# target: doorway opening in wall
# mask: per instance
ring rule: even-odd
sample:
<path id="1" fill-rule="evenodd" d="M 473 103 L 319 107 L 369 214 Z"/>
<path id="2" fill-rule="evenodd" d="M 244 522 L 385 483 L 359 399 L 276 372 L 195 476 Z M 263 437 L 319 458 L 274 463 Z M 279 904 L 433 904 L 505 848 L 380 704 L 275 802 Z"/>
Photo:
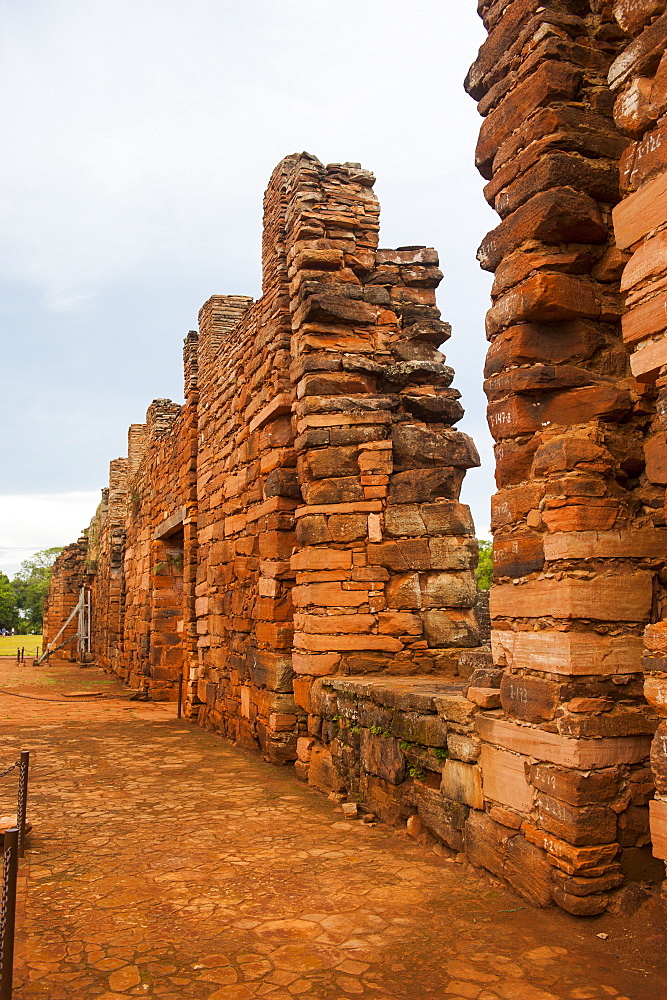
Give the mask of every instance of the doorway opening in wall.
<path id="1" fill-rule="evenodd" d="M 184 533 L 182 523 L 173 528 L 168 535 L 154 539 L 152 572 L 150 666 L 149 694 L 153 701 L 174 701 L 178 699 L 183 666 L 184 620 L 183 568 L 184 564 Z"/>

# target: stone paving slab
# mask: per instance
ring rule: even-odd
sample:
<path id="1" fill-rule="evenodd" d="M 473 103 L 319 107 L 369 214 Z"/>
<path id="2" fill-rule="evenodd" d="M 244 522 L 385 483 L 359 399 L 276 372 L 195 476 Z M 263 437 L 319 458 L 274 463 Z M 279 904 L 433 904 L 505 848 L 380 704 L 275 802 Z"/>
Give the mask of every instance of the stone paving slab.
<path id="1" fill-rule="evenodd" d="M 293 1000 L 344 1000 L 356 996 L 385 1000 L 654 1000 L 667 994 L 666 969 L 648 965 L 650 955 L 662 961 L 653 925 L 645 948 L 634 948 L 618 918 L 577 919 L 557 910 L 537 911 L 485 875 L 387 827 L 343 821 L 333 804 L 299 783 L 290 768 L 277 768 L 175 717 L 175 705 L 131 703 L 121 685 L 94 668 L 83 670 L 61 662 L 37 669 L 0 660 L 0 690 L 56 700 L 65 690 L 99 689 L 117 697 L 101 701 L 34 701 L 0 693 L 0 765 L 25 747 L 34 751 L 29 811 L 34 831 L 22 870 L 22 896 L 16 1000 L 116 1000 L 132 996 L 204 1000 Z M 0 812 L 12 807 L 16 782 L 1 779 Z"/>

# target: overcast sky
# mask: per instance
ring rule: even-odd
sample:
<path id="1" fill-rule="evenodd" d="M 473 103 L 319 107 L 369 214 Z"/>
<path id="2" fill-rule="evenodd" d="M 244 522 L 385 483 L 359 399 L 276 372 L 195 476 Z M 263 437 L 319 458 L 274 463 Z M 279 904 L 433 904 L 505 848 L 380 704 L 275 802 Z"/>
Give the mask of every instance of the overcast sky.
<path id="1" fill-rule="evenodd" d="M 464 498 L 473 508 L 480 535 L 487 535 L 493 465 L 481 389 L 489 276 L 478 270 L 475 248 L 497 219 L 485 204 L 472 158 L 480 119 L 461 82 L 484 37 L 474 0 L 340 0 L 334 5 L 313 0 L 27 0 L 0 0 L 3 28 L 0 44 L 0 127 L 6 141 L 0 164 L 0 293 L 1 353 L 0 569 L 12 575 L 21 560 L 39 548 L 72 542 L 93 514 L 112 459 L 126 453 L 127 424 L 141 421 L 153 397 L 182 400 L 181 340 L 196 323 L 198 308 L 212 293 L 259 295 L 262 193 L 274 166 L 286 154 L 307 150 L 326 162 L 356 160 L 375 172 L 382 211 L 380 246 L 426 244 L 438 248 L 445 277 L 438 294 L 442 314 L 454 327 L 446 352 L 467 412 L 460 428 L 475 436 L 484 469 L 468 473 Z"/>

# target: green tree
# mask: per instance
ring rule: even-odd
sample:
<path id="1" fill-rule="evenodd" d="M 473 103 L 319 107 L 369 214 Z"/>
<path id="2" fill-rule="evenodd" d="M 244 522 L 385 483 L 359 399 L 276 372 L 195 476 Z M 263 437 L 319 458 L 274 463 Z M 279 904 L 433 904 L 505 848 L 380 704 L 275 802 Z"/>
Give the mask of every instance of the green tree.
<path id="1" fill-rule="evenodd" d="M 12 582 L 16 607 L 19 612 L 19 630 L 23 633 L 41 633 L 43 625 L 43 614 L 44 602 L 48 592 L 53 564 L 62 551 L 62 547 L 52 547 L 33 554 L 32 558 L 22 562 L 21 567 Z"/>
<path id="2" fill-rule="evenodd" d="M 477 584 L 480 590 L 489 590 L 492 582 L 493 574 L 493 545 L 491 541 L 482 539 L 478 539 L 479 551 L 479 559 L 476 571 Z"/>
<path id="3" fill-rule="evenodd" d="M 0 572 L 0 627 L 5 629 L 18 628 L 19 622 L 19 616 L 16 604 L 16 596 L 12 585 L 9 579 L 4 573 Z"/>

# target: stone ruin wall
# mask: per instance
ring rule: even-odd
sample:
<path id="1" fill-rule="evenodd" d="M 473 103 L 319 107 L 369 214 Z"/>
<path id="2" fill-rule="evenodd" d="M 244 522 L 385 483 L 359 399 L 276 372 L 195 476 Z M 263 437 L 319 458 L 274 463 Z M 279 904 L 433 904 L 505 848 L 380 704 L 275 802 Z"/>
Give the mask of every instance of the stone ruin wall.
<path id="1" fill-rule="evenodd" d="M 50 587 L 44 607 L 43 630 L 44 639 L 43 647 L 45 651 L 48 640 L 63 648 L 59 654 L 62 658 L 77 659 L 78 651 L 76 640 L 78 629 L 78 619 L 75 614 L 70 624 L 65 624 L 79 601 L 81 586 L 83 585 L 85 560 L 88 544 L 85 532 L 77 541 L 65 547 L 54 563 Z M 59 637 L 57 633 L 65 626 Z"/>
<path id="2" fill-rule="evenodd" d="M 313 784 L 332 773 L 331 734 L 321 723 L 319 699 L 322 676 L 392 673 L 436 678 L 461 687 L 457 654 L 480 643 L 474 611 L 476 546 L 470 511 L 457 501 L 465 470 L 479 463 L 472 441 L 451 427 L 464 413 L 438 345 L 450 335 L 435 305 L 435 289 L 441 278 L 436 252 L 422 247 L 378 252 L 379 211 L 371 174 L 354 165 L 323 165 L 306 155 L 288 158 L 276 169 L 266 192 L 262 299 L 214 295 L 200 311 L 200 334 L 189 333 L 185 347 L 186 406 L 159 399 L 149 406 L 146 424 L 130 427 L 128 458 L 111 462 L 110 485 L 88 532 L 90 544 L 81 575 L 92 589 L 95 622 L 93 648 L 98 661 L 153 698 L 177 698 L 179 675 L 184 677 L 187 715 L 279 763 L 300 757 L 300 776 L 305 779 L 316 756 Z"/>
<path id="3" fill-rule="evenodd" d="M 634 896 L 617 892 L 625 879 L 661 878 L 651 857 L 667 858 L 667 743 L 658 717 L 667 715 L 667 642 L 662 622 L 665 576 L 663 363 L 664 225 L 663 85 L 666 5 L 655 0 L 502 2 L 479 4 L 489 36 L 466 82 L 484 117 L 476 159 L 501 222 L 480 247 L 481 266 L 494 271 L 493 304 L 487 318 L 489 423 L 496 442 L 497 488 L 492 507 L 496 576 L 492 595 L 493 657 L 477 648 L 471 605 L 472 525 L 457 499 L 460 480 L 475 456 L 468 441 L 448 429 L 461 413 L 435 350 L 447 333 L 433 309 L 439 275 L 433 250 L 376 251 L 377 211 L 368 176 L 348 166 L 324 168 L 311 158 L 290 158 L 277 168 L 267 194 L 263 296 L 258 304 L 216 296 L 202 310 L 199 348 L 196 557 L 197 661 L 189 657 L 188 714 L 278 762 L 295 759 L 296 775 L 417 831 L 422 827 L 504 879 L 530 901 L 584 915 L 626 905 Z M 122 662 L 130 663 L 150 620 L 151 542 L 166 507 L 150 527 L 134 527 L 137 549 L 126 548 L 126 575 L 133 573 L 142 534 L 141 596 L 127 584 L 123 600 L 143 600 L 132 634 L 127 602 Z M 145 658 L 140 674 L 153 686 L 156 663 Z"/>
<path id="4" fill-rule="evenodd" d="M 650 840 L 648 802 L 654 789 L 647 751 L 658 720 L 644 700 L 640 657 L 644 627 L 662 616 L 666 541 L 662 487 L 646 461 L 644 443 L 655 418 L 654 390 L 633 376 L 621 331 L 621 284 L 628 243 L 615 239 L 611 212 L 620 200 L 618 163 L 629 141 L 612 117 L 614 98 L 609 86 L 628 63 L 625 11 L 651 7 L 646 20 L 665 5 L 568 1 L 545 4 L 516 1 L 479 5 L 489 36 L 469 74 L 466 86 L 484 118 L 476 153 L 477 166 L 487 181 L 485 196 L 503 220 L 479 247 L 480 264 L 496 273 L 486 331 L 490 343 L 486 368 L 489 424 L 496 443 L 496 493 L 492 503 L 495 579 L 491 602 L 493 652 L 502 713 L 479 721 L 486 792 L 496 804 L 470 819 L 465 842 L 472 859 L 501 873 L 512 863 L 510 849 L 531 843 L 537 878 L 553 881 L 551 892 L 557 903 L 575 914 L 599 913 L 611 902 L 610 891 L 643 866 L 642 851 Z"/>

